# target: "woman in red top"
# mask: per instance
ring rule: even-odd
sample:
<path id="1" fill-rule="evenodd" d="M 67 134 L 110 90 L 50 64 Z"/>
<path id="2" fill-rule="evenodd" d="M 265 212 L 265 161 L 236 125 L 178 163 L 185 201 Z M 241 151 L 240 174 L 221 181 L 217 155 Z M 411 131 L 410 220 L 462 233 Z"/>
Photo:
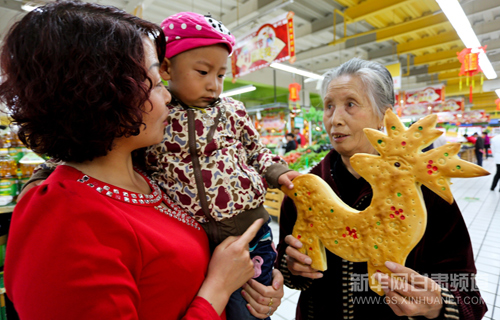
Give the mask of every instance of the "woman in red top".
<path id="1" fill-rule="evenodd" d="M 161 28 L 115 8 L 76 2 L 57 2 L 35 9 L 13 26 L 5 40 L 1 55 L 1 67 L 5 73 L 0 86 L 0 100 L 6 104 L 19 129 L 20 139 L 37 153 L 46 154 L 65 162 L 42 184 L 30 190 L 15 208 L 10 229 L 5 268 L 5 284 L 7 292 L 22 319 L 220 319 L 230 295 L 254 275 L 253 265 L 249 257 L 248 245 L 263 221 L 257 221 L 239 239 L 231 238 L 219 245 L 211 258 L 207 238 L 201 226 L 181 210 L 142 172 L 133 166 L 132 151 L 162 141 L 171 96 L 161 82 L 159 57 L 165 56 L 165 38 Z M 264 319 L 270 307 L 257 304 L 249 297 L 253 314 Z M 279 305 L 283 289 L 273 292 L 274 306 Z M 254 298 L 263 300 L 262 296 L 249 289 Z"/>

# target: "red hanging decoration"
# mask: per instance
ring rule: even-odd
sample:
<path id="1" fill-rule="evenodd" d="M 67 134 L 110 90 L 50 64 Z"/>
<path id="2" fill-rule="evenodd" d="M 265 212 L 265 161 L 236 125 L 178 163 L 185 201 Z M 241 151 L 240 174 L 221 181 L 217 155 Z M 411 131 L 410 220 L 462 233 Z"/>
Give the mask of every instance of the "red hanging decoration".
<path id="1" fill-rule="evenodd" d="M 301 85 L 298 83 L 291 83 L 289 86 L 289 100 L 293 102 L 300 100 L 299 93 L 301 89 Z"/>
<path id="2" fill-rule="evenodd" d="M 496 111 L 500 111 L 500 98 L 499 98 L 495 100 L 496 107 Z"/>
<path id="3" fill-rule="evenodd" d="M 487 46 L 483 46 L 485 47 L 474 48 L 474 50 L 471 48 L 467 48 L 463 49 L 460 53 L 457 53 L 458 59 L 462 64 L 459 76 L 466 75 L 466 82 L 468 86 L 470 81 L 469 101 L 472 103 L 472 98 L 474 85 L 475 85 L 473 76 L 479 72 L 483 72 L 482 71 L 479 65 L 479 54 L 481 51 L 485 52 Z M 462 90 L 462 79 L 460 76 L 460 82 L 459 86 Z M 483 81 L 483 76 L 481 73 L 481 85 Z M 472 79 L 468 78 L 472 77 Z"/>
<path id="4" fill-rule="evenodd" d="M 299 102 L 300 98 L 299 94 L 301 89 L 301 85 L 298 83 L 293 83 L 289 84 L 289 108 L 292 112 L 292 116 L 296 116 L 294 112 L 298 112 L 300 111 L 300 107 Z M 295 106 L 293 106 L 293 103 L 295 103 Z"/>

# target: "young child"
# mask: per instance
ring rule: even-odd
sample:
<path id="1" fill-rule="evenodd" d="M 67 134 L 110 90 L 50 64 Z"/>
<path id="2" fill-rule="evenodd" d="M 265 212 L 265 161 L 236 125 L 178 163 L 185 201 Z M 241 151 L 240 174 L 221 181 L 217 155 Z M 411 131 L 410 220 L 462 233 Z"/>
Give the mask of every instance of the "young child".
<path id="1" fill-rule="evenodd" d="M 219 98 L 223 88 L 223 81 L 227 68 L 227 62 L 235 43 L 234 37 L 221 23 L 210 17 L 190 12 L 182 12 L 166 18 L 161 25 L 166 37 L 167 45 L 166 55 L 161 73 L 163 79 L 168 81 L 168 88 L 172 96 L 163 142 L 146 150 L 146 167 L 154 179 L 172 199 L 204 226 L 213 247 L 229 236 L 241 235 L 257 218 L 271 219 L 263 206 L 267 188 L 283 185 L 293 188 L 291 180 L 300 173 L 289 170 L 285 162 L 262 145 L 260 137 L 242 103 L 231 98 Z M 266 222 L 250 245 L 250 254 L 254 262 L 255 274 L 254 279 L 265 285 L 270 285 L 272 278 L 272 269 L 276 256 L 270 228 Z M 247 303 L 241 295 L 241 289 L 233 294 L 226 309 L 228 320 L 239 319 L 255 319 L 246 308 Z M 275 311 L 270 300 L 268 316 Z M 147 199 L 132 199 L 132 201 L 147 201 Z"/>
<path id="2" fill-rule="evenodd" d="M 168 87 L 173 99 L 163 143 L 147 149 L 147 165 L 154 178 L 173 200 L 178 202 L 199 221 L 203 224 L 214 246 L 229 236 L 242 234 L 253 221 L 262 217 L 269 221 L 269 216 L 263 205 L 267 187 L 279 187 L 280 183 L 290 186 L 291 181 L 298 173 L 289 170 L 285 162 L 262 145 L 260 137 L 242 103 L 231 98 L 218 98 L 223 89 L 223 81 L 229 56 L 235 43 L 234 37 L 221 23 L 210 17 L 190 12 L 182 12 L 169 17 L 162 22 L 161 26 L 166 36 L 167 48 L 162 78 L 168 81 Z M 270 284 L 272 268 L 276 255 L 269 226 L 265 224 L 250 245 L 250 251 L 255 267 L 255 279 L 266 285 Z M 246 301 L 236 291 L 226 309 L 228 319 L 240 319 L 253 318 L 246 308 Z M 238 312 L 236 302 L 240 300 Z"/>

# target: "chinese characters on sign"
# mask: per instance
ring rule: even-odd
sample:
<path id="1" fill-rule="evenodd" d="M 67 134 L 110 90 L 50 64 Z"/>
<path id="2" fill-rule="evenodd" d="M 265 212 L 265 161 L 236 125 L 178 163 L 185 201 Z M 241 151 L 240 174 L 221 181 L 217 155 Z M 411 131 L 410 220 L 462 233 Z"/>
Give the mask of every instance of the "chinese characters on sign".
<path id="1" fill-rule="evenodd" d="M 447 120 L 443 121 L 444 119 L 459 118 L 463 115 L 463 119 L 467 118 L 470 123 L 475 122 L 484 122 L 482 121 L 476 121 L 485 118 L 481 115 L 477 114 L 470 114 L 464 111 L 465 102 L 463 98 L 445 99 L 445 85 L 439 85 L 403 92 L 397 92 L 395 98 L 395 104 L 399 116 L 424 116 L 433 113 L 438 114 L 438 122 L 452 122 Z"/>
<path id="2" fill-rule="evenodd" d="M 469 274 L 465 273 L 455 274 L 447 274 L 435 273 L 437 274 L 423 275 L 424 276 L 430 278 L 440 285 L 450 287 L 459 291 L 469 290 L 474 291 L 479 291 L 475 278 Z M 368 292 L 370 289 L 368 282 L 368 274 L 351 274 L 351 280 L 352 286 L 351 288 L 353 292 Z M 411 290 L 420 291 L 431 291 L 435 288 L 428 288 L 428 283 L 419 275 L 416 276 L 412 274 L 409 281 L 412 285 Z M 406 283 L 398 280 L 394 285 L 393 289 L 404 289 Z M 396 278 L 403 279 L 405 278 L 405 274 L 393 274 L 392 276 Z M 397 288 L 399 284 L 401 287 Z"/>
<path id="3" fill-rule="evenodd" d="M 418 90 L 405 91 L 405 105 L 426 104 L 435 104 L 444 102 L 445 98 L 445 86 L 444 85 L 428 87 Z"/>
<path id="4" fill-rule="evenodd" d="M 267 67 L 273 62 L 282 62 L 288 60 L 292 63 L 295 61 L 295 43 L 293 25 L 293 12 L 288 12 L 265 24 L 254 30 L 248 35 L 237 41 L 233 54 L 231 57 L 232 67 L 233 79 L 237 78 L 257 70 Z"/>

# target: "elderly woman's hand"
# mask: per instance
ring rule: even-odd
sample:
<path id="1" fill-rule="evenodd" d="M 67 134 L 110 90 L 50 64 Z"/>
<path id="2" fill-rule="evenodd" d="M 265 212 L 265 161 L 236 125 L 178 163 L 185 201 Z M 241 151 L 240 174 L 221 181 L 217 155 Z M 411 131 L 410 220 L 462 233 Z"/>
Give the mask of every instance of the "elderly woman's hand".
<path id="1" fill-rule="evenodd" d="M 306 255 L 299 252 L 298 249 L 302 248 L 302 243 L 297 239 L 291 235 L 287 235 L 285 238 L 285 242 L 289 245 L 286 249 L 286 255 L 287 267 L 293 275 L 297 275 L 313 279 L 317 279 L 323 277 L 323 274 L 317 270 L 310 267 L 310 265 L 312 262 L 311 258 Z"/>
<path id="2" fill-rule="evenodd" d="M 423 316 L 429 319 L 433 319 L 439 316 L 443 307 L 441 295 L 441 288 L 435 281 L 430 278 L 421 275 L 409 268 L 393 262 L 385 262 L 386 267 L 398 278 L 390 277 L 386 274 L 376 273 L 375 277 L 381 284 L 386 296 L 386 302 L 396 315 L 401 316 Z"/>
<path id="3" fill-rule="evenodd" d="M 266 318 L 273 314 L 281 303 L 281 300 L 284 295 L 283 286 L 284 280 L 280 271 L 274 268 L 273 273 L 273 281 L 271 286 L 266 286 L 254 280 L 250 280 L 244 285 L 241 293 L 245 299 L 249 304 L 248 308 L 251 314 L 256 317 L 262 319 Z"/>

